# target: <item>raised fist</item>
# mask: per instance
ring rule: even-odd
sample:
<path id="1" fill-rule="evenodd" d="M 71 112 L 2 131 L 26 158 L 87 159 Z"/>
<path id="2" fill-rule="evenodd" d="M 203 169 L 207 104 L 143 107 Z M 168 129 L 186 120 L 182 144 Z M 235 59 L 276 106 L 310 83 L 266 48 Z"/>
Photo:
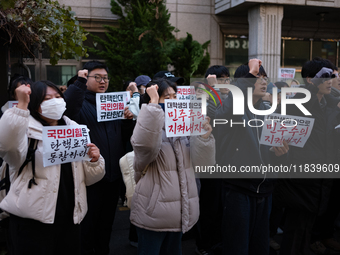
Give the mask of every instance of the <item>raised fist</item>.
<path id="1" fill-rule="evenodd" d="M 214 84 L 218 84 L 217 78 L 215 74 L 209 74 L 206 79 L 207 79 L 208 84 L 213 87 L 216 85 Z"/>
<path id="2" fill-rule="evenodd" d="M 15 93 L 17 97 L 18 101 L 18 102 L 17 108 L 24 109 L 22 110 L 27 110 L 27 107 L 30 101 L 30 97 L 31 91 L 30 85 L 20 85 L 20 86 L 16 88 Z"/>
<path id="3" fill-rule="evenodd" d="M 84 69 L 83 70 L 79 70 L 78 73 L 78 77 L 82 77 L 87 79 L 88 74 L 88 70 Z"/>
<path id="4" fill-rule="evenodd" d="M 257 76 L 259 72 L 260 66 L 262 65 L 262 61 L 259 59 L 250 59 L 248 63 L 249 69 L 250 69 L 249 73 L 254 74 L 252 75 Z"/>
<path id="5" fill-rule="evenodd" d="M 137 84 L 134 82 L 130 82 L 129 87 L 128 85 L 128 90 L 132 91 L 132 93 L 138 92 Z"/>
<path id="6" fill-rule="evenodd" d="M 151 86 L 146 89 L 146 93 L 149 95 L 150 99 L 150 103 L 153 103 L 158 104 L 159 100 L 158 89 L 158 85 L 153 85 Z"/>

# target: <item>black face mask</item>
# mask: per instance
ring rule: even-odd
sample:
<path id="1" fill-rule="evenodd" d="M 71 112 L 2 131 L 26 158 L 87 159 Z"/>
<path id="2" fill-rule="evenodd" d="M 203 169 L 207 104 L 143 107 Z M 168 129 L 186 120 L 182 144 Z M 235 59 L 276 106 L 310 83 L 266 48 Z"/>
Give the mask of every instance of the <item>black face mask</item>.
<path id="1" fill-rule="evenodd" d="M 163 103 L 157 103 L 160 105 L 164 112 L 165 112 L 165 104 Z"/>

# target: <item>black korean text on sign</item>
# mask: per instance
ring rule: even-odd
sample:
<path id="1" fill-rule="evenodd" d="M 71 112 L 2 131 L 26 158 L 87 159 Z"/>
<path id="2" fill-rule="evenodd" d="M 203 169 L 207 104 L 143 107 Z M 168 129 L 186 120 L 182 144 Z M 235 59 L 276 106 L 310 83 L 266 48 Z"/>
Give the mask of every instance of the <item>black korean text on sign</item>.
<path id="1" fill-rule="evenodd" d="M 73 159 L 77 157 L 85 157 L 87 153 L 88 136 L 86 128 L 69 128 L 67 129 L 53 129 L 47 130 L 47 137 L 55 139 L 50 144 L 51 149 L 54 151 L 50 153 L 48 160 L 51 163 L 55 163 L 56 159 L 60 159 L 62 163 L 65 162 L 69 159 Z M 73 149 L 78 148 L 75 150 Z"/>
<path id="2" fill-rule="evenodd" d="M 101 120 L 114 120 L 120 118 L 122 118 L 124 113 L 124 99 L 123 95 L 100 95 L 100 106 L 101 112 L 100 116 Z"/>

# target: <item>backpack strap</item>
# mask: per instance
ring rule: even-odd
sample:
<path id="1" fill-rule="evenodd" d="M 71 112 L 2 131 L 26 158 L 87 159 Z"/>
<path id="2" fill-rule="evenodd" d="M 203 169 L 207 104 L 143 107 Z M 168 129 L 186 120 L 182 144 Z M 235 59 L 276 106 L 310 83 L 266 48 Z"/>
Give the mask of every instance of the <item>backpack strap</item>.
<path id="1" fill-rule="evenodd" d="M 32 156 L 32 179 L 30 179 L 28 186 L 29 190 L 31 188 L 32 184 L 37 185 L 37 183 L 35 181 L 35 151 L 37 146 L 36 145 Z"/>
<path id="2" fill-rule="evenodd" d="M 38 141 L 35 139 L 30 139 L 29 142 L 29 146 L 25 160 L 21 166 L 18 172 L 18 176 L 20 175 L 23 169 L 28 163 L 28 162 L 32 161 L 32 170 L 33 176 L 31 180 L 29 181 L 28 188 L 31 188 L 32 184 L 37 185 L 35 181 L 35 152 L 37 148 Z M 6 194 L 8 194 L 11 185 L 10 180 L 9 166 L 6 162 L 5 176 L 0 182 L 0 191 L 4 189 L 6 189 Z M 2 211 L 4 210 L 0 209 L 0 213 L 4 212 Z"/>
<path id="3" fill-rule="evenodd" d="M 6 189 L 6 195 L 8 192 L 10 187 L 9 172 L 9 166 L 6 162 L 3 164 L 6 164 L 5 169 L 5 176 L 0 182 L 0 191 L 4 189 Z"/>
<path id="4" fill-rule="evenodd" d="M 9 170 L 9 166 L 10 165 L 6 164 L 6 168 L 5 179 L 5 183 L 8 185 L 5 185 L 6 193 L 7 194 L 8 194 L 10 187 L 10 177 Z"/>
<path id="5" fill-rule="evenodd" d="M 32 161 L 32 172 L 33 176 L 31 180 L 29 181 L 28 188 L 30 189 L 32 185 L 32 184 L 37 185 L 37 184 L 35 181 L 35 152 L 37 148 L 38 141 L 36 139 L 30 138 L 29 147 L 27 153 L 26 158 L 24 162 L 20 168 L 18 172 L 18 176 L 20 175 L 24 167 L 31 161 Z"/>

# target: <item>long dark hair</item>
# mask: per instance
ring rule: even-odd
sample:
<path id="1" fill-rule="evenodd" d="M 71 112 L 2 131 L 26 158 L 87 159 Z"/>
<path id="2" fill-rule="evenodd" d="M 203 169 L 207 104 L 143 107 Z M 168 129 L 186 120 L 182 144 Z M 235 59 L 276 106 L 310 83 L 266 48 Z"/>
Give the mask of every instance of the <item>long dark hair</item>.
<path id="1" fill-rule="evenodd" d="M 15 100 L 15 91 L 17 87 L 23 84 L 27 84 L 32 85 L 33 83 L 33 82 L 29 77 L 23 76 L 16 76 L 13 80 L 11 79 L 10 85 L 8 89 L 9 96 L 9 100 Z"/>
<path id="2" fill-rule="evenodd" d="M 65 101 L 63 94 L 57 86 L 53 83 L 49 81 L 37 81 L 32 84 L 31 87 L 30 104 L 29 102 L 28 108 L 30 111 L 31 116 L 35 118 L 38 121 L 44 126 L 49 126 L 49 124 L 41 118 L 41 116 L 39 112 L 39 108 L 41 104 L 44 100 L 46 95 L 47 87 L 50 87 L 59 93 L 59 94 Z"/>
<path id="3" fill-rule="evenodd" d="M 147 84 L 146 87 L 147 88 L 157 84 L 158 86 L 158 94 L 160 98 L 166 90 L 170 87 L 173 88 L 176 93 L 177 93 L 177 88 L 175 83 L 170 81 L 170 80 L 163 78 L 156 78 L 158 79 L 154 79 Z M 149 95 L 145 92 L 143 96 L 141 96 L 140 101 L 140 107 L 141 109 L 141 105 L 144 103 L 148 104 L 149 103 L 151 99 Z"/>

